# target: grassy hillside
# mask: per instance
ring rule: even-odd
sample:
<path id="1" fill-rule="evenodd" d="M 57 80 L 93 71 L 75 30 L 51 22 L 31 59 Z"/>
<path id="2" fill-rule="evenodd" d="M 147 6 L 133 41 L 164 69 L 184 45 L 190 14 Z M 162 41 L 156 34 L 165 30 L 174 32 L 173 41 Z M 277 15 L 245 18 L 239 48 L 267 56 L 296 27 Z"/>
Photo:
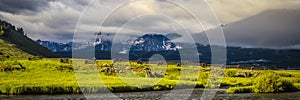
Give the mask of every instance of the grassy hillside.
<path id="1" fill-rule="evenodd" d="M 12 43 L 10 43 L 6 41 L 0 37 L 0 59 L 4 60 L 2 59 L 17 58 L 24 58 L 33 57 L 33 56 L 25 52 L 20 49 L 19 49 Z"/>
<path id="2" fill-rule="evenodd" d="M 38 44 L 26 36 L 22 28 L 19 28 L 15 29 L 15 26 L 14 26 L 9 23 L 5 21 L 1 21 L 0 19 L 0 46 L 1 44 L 0 51 L 0 55 L 7 57 L 9 56 L 12 57 L 18 57 L 16 58 L 24 57 L 28 57 L 31 55 L 35 56 L 48 57 L 57 57 L 56 55 L 46 48 Z"/>

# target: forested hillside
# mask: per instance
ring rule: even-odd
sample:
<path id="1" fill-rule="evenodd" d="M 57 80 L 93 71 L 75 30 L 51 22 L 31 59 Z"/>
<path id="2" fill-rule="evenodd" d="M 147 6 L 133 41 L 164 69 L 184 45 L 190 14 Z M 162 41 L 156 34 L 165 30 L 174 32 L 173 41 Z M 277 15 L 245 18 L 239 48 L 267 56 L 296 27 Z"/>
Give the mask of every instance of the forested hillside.
<path id="1" fill-rule="evenodd" d="M 27 36 L 23 29 L 24 28 L 17 28 L 13 25 L 8 22 L 1 20 L 0 21 L 0 57 L 1 59 L 12 58 L 26 58 L 35 56 L 44 57 L 56 57 L 56 55 L 46 48 L 36 43 L 36 42 L 29 38 Z"/>

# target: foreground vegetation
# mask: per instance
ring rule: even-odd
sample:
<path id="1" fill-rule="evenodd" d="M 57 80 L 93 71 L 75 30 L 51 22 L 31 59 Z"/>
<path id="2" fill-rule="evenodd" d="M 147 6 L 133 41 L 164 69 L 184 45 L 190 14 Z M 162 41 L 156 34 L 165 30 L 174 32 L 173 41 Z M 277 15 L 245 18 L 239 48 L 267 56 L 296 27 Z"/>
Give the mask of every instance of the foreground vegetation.
<path id="1" fill-rule="evenodd" d="M 256 76 L 253 76 L 247 79 L 252 81 L 252 83 L 247 85 L 242 86 L 230 87 L 228 90 L 227 88 L 227 93 L 269 93 L 288 92 L 298 91 L 300 90 L 299 83 L 300 82 L 299 78 L 300 74 L 299 71 L 293 70 L 282 70 L 280 71 L 265 70 L 261 71 L 251 71 L 255 73 L 260 73 Z"/>
<path id="2" fill-rule="evenodd" d="M 101 92 L 108 88 L 111 92 L 145 91 L 154 90 L 167 90 L 174 89 L 177 85 L 177 88 L 183 88 L 192 87 L 203 88 L 207 85 L 207 81 L 210 75 L 210 67 L 193 66 L 170 64 L 145 64 L 141 62 L 115 62 L 102 60 L 102 61 L 83 60 L 82 64 L 72 65 L 72 61 L 68 59 L 39 59 L 33 60 L 8 60 L 0 62 L 0 93 L 3 94 L 76 94 L 84 92 L 93 93 Z M 272 92 L 296 91 L 300 89 L 300 71 L 285 70 L 279 71 L 247 70 L 247 69 L 228 68 L 225 72 L 225 76 L 221 84 L 222 87 L 231 87 L 226 91 L 229 93 L 242 93 L 255 92 L 259 93 Z M 186 71 L 184 75 L 179 73 Z M 83 81 L 76 81 L 81 79 L 86 79 Z M 100 75 L 102 79 L 98 79 Z"/>

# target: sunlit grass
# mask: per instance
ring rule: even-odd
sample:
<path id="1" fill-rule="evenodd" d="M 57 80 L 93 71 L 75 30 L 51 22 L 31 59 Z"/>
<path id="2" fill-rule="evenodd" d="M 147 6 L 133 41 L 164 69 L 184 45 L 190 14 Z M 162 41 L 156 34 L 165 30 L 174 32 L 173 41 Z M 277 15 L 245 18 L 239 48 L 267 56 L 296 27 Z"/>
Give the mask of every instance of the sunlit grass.
<path id="1" fill-rule="evenodd" d="M 0 73 L 0 93 L 3 94 L 63 94 L 68 93 L 75 94 L 83 92 L 93 93 L 100 92 L 106 89 L 115 92 L 137 91 L 164 90 L 173 89 L 177 86 L 179 88 L 194 87 L 203 88 L 205 87 L 210 76 L 210 68 L 204 68 L 197 66 L 186 66 L 182 67 L 174 65 L 160 65 L 152 64 L 148 66 L 147 64 L 138 65 L 134 62 L 129 63 L 127 62 L 121 62 L 118 67 L 120 69 L 124 69 L 132 64 L 134 65 L 133 69 L 124 71 L 125 72 L 108 75 L 104 72 L 100 72 L 101 68 L 105 68 L 101 65 L 112 64 L 112 61 L 106 60 L 96 61 L 96 64 L 84 64 L 84 60 L 80 65 L 72 65 L 72 62 L 64 62 L 60 59 L 44 59 L 42 60 L 31 60 L 5 61 L 0 63 L 0 68 L 7 68 L 7 65 L 17 67 L 7 71 L 2 70 Z M 255 78 L 262 70 L 229 69 L 227 69 L 225 73 L 229 74 L 222 78 L 221 86 L 228 86 L 232 87 L 230 91 L 240 91 L 249 89 L 243 87 L 251 87 Z M 281 71 L 275 71 L 281 78 L 291 82 L 300 88 L 300 71 L 286 70 Z M 152 69 L 151 71 L 162 75 L 159 77 L 150 77 L 146 78 L 145 72 L 145 67 Z M 23 68 L 17 68 L 21 66 Z"/>

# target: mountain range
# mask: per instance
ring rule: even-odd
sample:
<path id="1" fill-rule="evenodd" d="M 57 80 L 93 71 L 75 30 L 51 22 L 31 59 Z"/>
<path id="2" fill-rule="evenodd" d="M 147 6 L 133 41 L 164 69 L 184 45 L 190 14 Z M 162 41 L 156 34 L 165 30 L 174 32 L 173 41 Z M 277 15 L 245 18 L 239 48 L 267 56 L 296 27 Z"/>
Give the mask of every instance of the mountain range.
<path id="1" fill-rule="evenodd" d="M 300 42 L 299 38 L 300 28 L 299 20 L 293 20 L 299 18 L 300 18 L 300 10 L 268 10 L 242 20 L 237 21 L 232 23 L 221 25 L 223 29 L 226 42 L 227 46 L 227 64 L 252 64 L 256 63 L 269 65 L 299 67 L 300 65 L 300 53 L 299 46 Z M 96 52 L 101 52 L 101 55 L 106 57 L 95 57 L 100 59 L 104 59 L 110 58 L 111 54 L 126 56 L 128 56 L 132 59 L 145 59 L 149 58 L 152 54 L 159 54 L 164 55 L 165 59 L 176 60 L 180 60 L 180 56 L 185 54 L 178 54 L 178 50 L 190 52 L 193 49 L 197 48 L 198 52 L 194 55 L 198 55 L 201 61 L 209 63 L 211 58 L 210 49 L 209 43 L 206 37 L 205 32 L 191 36 L 198 42 L 196 44 L 182 43 L 173 43 L 169 41 L 173 39 L 168 37 L 180 38 L 181 36 L 175 33 L 171 34 L 171 36 L 163 35 L 155 35 L 147 34 L 136 38 L 133 42 L 127 43 L 117 43 L 113 44 L 111 41 L 107 40 L 101 43 L 97 44 L 95 48 Z M 71 48 L 71 45 L 66 45 L 73 43 L 62 44 L 68 46 L 54 51 L 61 56 L 64 57 L 72 57 L 70 51 L 63 48 Z M 94 45 L 94 43 L 85 43 L 84 46 L 78 46 L 87 48 Z M 53 50 L 52 45 L 43 45 L 46 47 Z M 57 48 L 53 45 L 55 49 L 60 48 L 61 43 L 57 43 Z M 110 49 L 112 44 L 117 48 Z M 213 31 L 216 29 L 210 29 L 209 31 Z M 73 47 L 77 50 L 78 47 Z M 221 47 L 215 46 L 221 48 Z"/>
<path id="2" fill-rule="evenodd" d="M 199 44 L 179 43 L 172 43 L 166 36 L 159 34 L 147 34 L 136 39 L 132 44 L 123 44 L 121 43 L 113 44 L 115 46 L 112 50 L 112 42 L 108 40 L 103 41 L 96 45 L 92 45 L 96 43 L 83 43 L 84 46 L 78 46 L 79 42 L 74 49 L 75 50 L 83 51 L 84 52 L 90 49 L 95 49 L 95 55 L 97 59 L 112 59 L 111 55 L 115 57 L 123 58 L 127 56 L 131 60 L 149 60 L 149 58 L 155 54 L 159 54 L 163 56 L 167 60 L 180 60 L 182 56 L 197 55 L 202 62 L 210 63 L 211 57 L 211 46 Z M 292 66 L 290 67 L 300 66 L 300 61 L 299 63 L 300 55 L 300 50 L 292 49 L 273 49 L 253 48 L 231 47 L 226 47 L 227 51 L 227 64 L 261 64 L 277 66 Z M 71 49 L 64 49 L 67 48 L 72 48 L 70 43 L 65 44 L 53 42 L 46 41 L 42 41 L 38 40 L 37 43 L 41 44 L 50 49 L 53 48 L 57 48 L 52 50 L 56 50 L 56 54 L 60 55 L 62 57 L 72 57 L 72 53 Z M 224 47 L 218 46 L 214 46 L 220 49 L 224 49 Z M 192 52 L 193 49 L 195 49 L 199 52 Z M 77 47 L 85 47 L 87 48 L 76 48 Z M 180 52 L 184 52 L 184 54 L 180 54 Z M 45 45 L 49 43 L 51 45 Z"/>

